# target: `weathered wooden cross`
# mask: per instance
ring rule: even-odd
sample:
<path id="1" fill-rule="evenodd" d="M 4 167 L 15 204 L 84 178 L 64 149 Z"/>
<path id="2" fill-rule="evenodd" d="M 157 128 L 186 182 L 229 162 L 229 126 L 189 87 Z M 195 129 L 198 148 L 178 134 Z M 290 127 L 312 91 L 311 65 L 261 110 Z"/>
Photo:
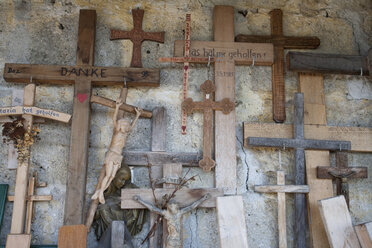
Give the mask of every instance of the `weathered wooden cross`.
<path id="1" fill-rule="evenodd" d="M 296 165 L 295 170 L 295 181 L 296 185 L 305 185 L 305 149 L 326 150 L 350 150 L 350 141 L 344 141 L 319 140 L 311 139 L 305 139 L 304 134 L 304 95 L 301 93 L 296 93 L 295 96 L 294 121 L 294 139 L 272 138 L 248 137 L 248 145 L 254 146 L 294 148 L 295 150 L 295 161 Z M 296 247 L 306 247 L 306 204 L 304 195 L 296 195 L 295 200 L 295 227 Z"/>
<path id="2" fill-rule="evenodd" d="M 133 29 L 130 31 L 124 31 L 111 29 L 110 40 L 124 39 L 128 39 L 132 41 L 133 45 L 133 50 L 132 54 L 131 67 L 142 68 L 141 53 L 141 46 L 142 42 L 146 40 L 158 42 L 163 43 L 164 41 L 164 32 L 144 32 L 142 29 L 142 23 L 144 14 L 144 10 L 140 9 L 132 9 L 133 25 Z"/>
<path id="3" fill-rule="evenodd" d="M 322 166 L 317 167 L 317 177 L 321 179 L 333 179 L 336 183 L 336 189 L 337 195 L 344 195 L 347 204 L 349 207 L 349 192 L 347 183 L 348 179 L 357 178 L 367 178 L 368 176 L 367 167 L 348 167 L 348 158 L 347 153 L 343 152 L 336 152 L 336 167 Z"/>
<path id="4" fill-rule="evenodd" d="M 266 193 L 277 193 L 278 197 L 278 220 L 279 242 L 279 248 L 287 248 L 287 244 L 286 227 L 287 229 L 286 220 L 286 206 L 285 193 L 308 193 L 310 188 L 306 185 L 285 185 L 285 175 L 284 171 L 277 171 L 277 185 L 255 185 L 254 190 L 255 192 Z"/>
<path id="5" fill-rule="evenodd" d="M 80 10 L 78 37 L 77 45 L 76 66 L 48 65 L 5 64 L 4 77 L 6 81 L 22 83 L 27 83 L 31 76 L 35 83 L 48 84 L 74 84 L 73 114 L 71 136 L 69 164 L 66 187 L 67 187 L 66 194 L 64 224 L 69 225 L 79 224 L 83 223 L 83 216 L 85 200 L 86 179 L 90 122 L 90 106 L 92 85 L 106 85 L 110 86 L 123 84 L 123 77 L 125 77 L 128 87 L 135 86 L 159 86 L 159 69 L 153 69 L 131 68 L 109 67 L 99 67 L 93 66 L 94 62 L 94 50 L 96 26 L 96 14 L 95 10 Z"/>
<path id="6" fill-rule="evenodd" d="M 218 5 L 214 7 L 213 16 L 213 27 L 214 41 L 191 41 L 190 48 L 190 53 L 191 57 L 202 57 L 207 58 L 210 56 L 215 58 L 214 67 L 214 79 L 217 90 L 215 94 L 215 99 L 219 101 L 227 97 L 234 103 L 235 97 L 235 64 L 240 65 L 251 65 L 255 57 L 255 65 L 272 65 L 273 61 L 273 44 L 262 44 L 242 43 L 234 42 L 234 8 L 231 6 L 224 6 Z M 215 158 L 216 162 L 215 177 L 215 187 L 224 189 L 226 194 L 236 194 L 236 168 L 237 164 L 236 159 L 235 110 L 226 115 L 217 111 L 215 118 Z M 184 57 L 184 41 L 175 41 L 174 48 L 174 56 L 179 57 Z"/>
<path id="7" fill-rule="evenodd" d="M 222 111 L 223 114 L 227 114 L 235 109 L 235 104 L 228 99 L 230 98 L 225 98 L 220 101 L 213 101 L 213 95 L 216 90 L 215 85 L 210 80 L 206 80 L 200 87 L 200 88 L 203 93 L 203 102 L 193 102 L 192 98 L 187 98 L 182 104 L 182 109 L 186 112 L 184 113 L 190 114 L 196 110 L 200 110 L 203 111 L 203 159 L 199 161 L 199 166 L 205 171 L 209 171 L 215 166 L 215 162 L 212 158 L 212 147 L 213 137 L 212 133 L 213 127 L 213 111 L 216 110 Z"/>
<path id="8" fill-rule="evenodd" d="M 239 42 L 269 43 L 274 44 L 274 63 L 272 66 L 272 102 L 273 118 L 275 122 L 284 122 L 286 118 L 285 107 L 285 93 L 284 70 L 284 49 L 316 49 L 320 44 L 320 40 L 316 37 L 301 37 L 285 36 L 283 35 L 282 10 L 278 9 L 275 9 L 270 12 L 271 20 L 271 35 L 267 36 L 249 35 L 244 35 L 240 34 L 236 36 L 235 40 Z"/>

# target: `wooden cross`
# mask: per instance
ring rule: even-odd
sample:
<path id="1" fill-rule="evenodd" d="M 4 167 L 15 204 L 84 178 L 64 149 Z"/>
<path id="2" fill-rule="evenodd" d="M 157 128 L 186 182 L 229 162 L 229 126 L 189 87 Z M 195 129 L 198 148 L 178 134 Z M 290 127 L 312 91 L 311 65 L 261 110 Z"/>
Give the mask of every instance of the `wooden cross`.
<path id="1" fill-rule="evenodd" d="M 210 56 L 215 58 L 214 67 L 214 79 L 217 90 L 215 94 L 216 101 L 219 101 L 226 97 L 234 102 L 235 98 L 235 64 L 240 65 L 250 65 L 255 57 L 255 65 L 272 65 L 273 61 L 273 44 L 262 44 L 242 43 L 234 42 L 234 8 L 231 6 L 216 5 L 213 11 L 213 29 L 214 41 L 191 41 L 190 48 L 190 53 L 191 57 L 196 57 L 207 58 Z M 217 111 L 215 118 L 215 158 L 216 162 L 215 177 L 215 187 L 224 189 L 226 194 L 236 194 L 236 168 L 237 164 L 236 159 L 235 110 L 226 115 Z M 175 41 L 174 48 L 174 56 L 179 57 L 184 57 L 184 41 Z"/>
<path id="2" fill-rule="evenodd" d="M 274 44 L 274 63 L 272 66 L 272 101 L 273 117 L 274 121 L 280 123 L 284 122 L 286 118 L 285 107 L 285 93 L 284 70 L 284 49 L 316 49 L 320 44 L 320 40 L 316 37 L 301 37 L 285 36 L 283 35 L 282 10 L 278 9 L 275 9 L 270 12 L 271 20 L 271 36 L 244 35 L 240 34 L 236 36 L 235 40 L 239 42 L 271 43 Z"/>
<path id="3" fill-rule="evenodd" d="M 133 50 L 132 54 L 131 67 L 142 68 L 141 55 L 141 46 L 142 42 L 146 40 L 164 43 L 164 32 L 144 32 L 142 28 L 142 23 L 144 14 L 144 10 L 140 9 L 132 9 L 133 24 L 133 28 L 131 31 L 127 31 L 117 30 L 111 29 L 110 40 L 125 39 L 130 39 L 133 43 Z"/>
<path id="4" fill-rule="evenodd" d="M 347 183 L 348 179 L 357 178 L 367 178 L 368 176 L 367 167 L 348 167 L 348 158 L 347 153 L 343 152 L 336 152 L 336 167 L 322 166 L 317 167 L 317 177 L 321 179 L 332 179 L 336 181 L 336 189 L 337 195 L 344 195 L 347 204 L 349 207 L 349 192 Z"/>
<path id="5" fill-rule="evenodd" d="M 286 59 L 287 69 L 293 71 L 301 72 L 318 73 L 340 74 L 368 76 L 372 74 L 372 49 L 370 49 L 367 56 L 344 55 L 334 54 L 319 54 L 313 53 L 291 52 L 288 53 Z"/>
<path id="6" fill-rule="evenodd" d="M 286 206 L 285 193 L 308 193 L 310 188 L 306 185 L 285 185 L 285 175 L 284 171 L 277 171 L 277 185 L 267 185 L 263 186 L 259 185 L 255 185 L 254 190 L 255 192 L 266 193 L 278 193 L 278 220 L 279 242 L 279 248 L 287 248 L 286 223 Z"/>
<path id="7" fill-rule="evenodd" d="M 28 248 L 30 246 L 28 245 L 31 241 L 31 225 L 34 214 L 34 202 L 50 201 L 54 198 L 50 195 L 35 195 L 37 187 L 46 187 L 46 183 L 38 183 L 37 172 L 35 172 L 29 180 L 27 197 L 26 195 L 25 199 L 27 203 L 26 224 L 24 234 L 12 234 L 8 235 L 7 240 L 6 247 L 8 248 L 17 247 L 21 248 L 22 247 Z M 13 202 L 15 201 L 15 196 L 8 196 L 8 201 Z M 28 240 L 24 243 L 23 240 Z M 20 243 L 18 242 L 23 241 Z"/>
<path id="8" fill-rule="evenodd" d="M 127 82 L 127 86 L 159 86 L 159 69 L 126 68 L 114 67 L 99 67 L 93 66 L 94 62 L 94 50 L 96 26 L 96 14 L 95 10 L 80 10 L 79 25 L 76 58 L 76 66 L 50 65 L 5 64 L 4 73 L 5 80 L 10 82 L 27 83 L 31 76 L 34 83 L 49 84 L 74 84 L 74 96 L 69 165 L 67 177 L 64 224 L 69 225 L 79 224 L 83 223 L 83 216 L 85 201 L 85 195 L 89 140 L 90 120 L 90 105 L 92 85 L 106 85 L 110 86 L 123 84 L 123 77 Z"/>
<path id="9" fill-rule="evenodd" d="M 350 142 L 346 141 L 319 140 L 311 139 L 304 139 L 304 95 L 301 93 L 296 93 L 295 96 L 294 123 L 294 139 L 270 138 L 252 137 L 248 137 L 248 144 L 252 146 L 277 147 L 286 148 L 295 148 L 296 173 L 295 180 L 296 185 L 305 185 L 305 149 L 326 150 L 350 150 Z M 295 200 L 295 227 L 296 247 L 306 247 L 306 212 L 305 195 L 296 195 Z"/>
<path id="10" fill-rule="evenodd" d="M 201 102 L 193 102 L 192 98 L 187 98 L 182 104 L 182 108 L 187 114 L 191 114 L 194 110 L 199 110 L 203 111 L 203 159 L 199 161 L 199 166 L 205 171 L 209 171 L 215 166 L 215 162 L 212 158 L 212 145 L 213 139 L 212 133 L 213 127 L 212 123 L 213 119 L 213 110 L 217 110 L 222 111 L 223 114 L 227 114 L 235 109 L 235 104 L 228 99 L 230 98 L 225 98 L 218 102 L 213 101 L 213 95 L 216 90 L 215 86 L 210 80 L 206 80 L 200 87 L 201 91 L 203 92 L 203 96 L 204 100 Z"/>

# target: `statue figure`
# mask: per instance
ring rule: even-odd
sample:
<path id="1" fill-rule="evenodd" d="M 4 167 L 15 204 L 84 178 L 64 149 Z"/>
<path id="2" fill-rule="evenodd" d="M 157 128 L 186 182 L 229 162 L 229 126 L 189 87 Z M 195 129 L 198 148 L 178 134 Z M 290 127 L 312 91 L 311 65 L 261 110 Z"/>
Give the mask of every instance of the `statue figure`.
<path id="1" fill-rule="evenodd" d="M 124 103 L 120 98 L 116 102 L 115 113 L 114 111 L 113 122 L 114 129 L 111 142 L 108 150 L 105 156 L 104 164 L 105 170 L 105 175 L 102 181 L 97 183 L 100 185 L 96 189 L 96 190 L 91 199 L 94 200 L 98 199 L 101 204 L 105 203 L 104 195 L 104 191 L 108 188 L 116 173 L 120 166 L 123 159 L 122 152 L 126 142 L 127 137 L 129 133 L 134 127 L 138 119 L 141 114 L 142 110 L 137 108 L 135 109 L 136 113 L 136 116 L 132 122 L 122 119 L 117 120 L 117 116 L 119 111 L 119 107 Z"/>
<path id="2" fill-rule="evenodd" d="M 167 239 L 166 248 L 182 248 L 181 233 L 181 227 L 182 223 L 181 219 L 184 214 L 196 208 L 203 202 L 212 196 L 208 193 L 201 198 L 190 205 L 180 209 L 178 204 L 171 200 L 167 205 L 167 208 L 162 210 L 158 208 L 152 204 L 143 200 L 140 196 L 136 195 L 132 198 L 137 201 L 143 205 L 151 211 L 155 213 L 163 216 L 167 221 L 167 225 L 168 235 Z"/>
<path id="3" fill-rule="evenodd" d="M 131 173 L 130 169 L 127 165 L 123 163 L 112 182 L 104 194 L 106 200 L 106 204 L 100 204 L 97 208 L 95 213 L 93 225 L 97 239 L 99 240 L 112 221 L 117 220 L 124 220 L 127 227 L 132 237 L 133 236 L 140 232 L 145 221 L 145 210 L 141 209 L 125 210 L 121 209 L 120 205 L 121 201 L 121 188 L 138 188 L 133 184 L 131 182 Z"/>

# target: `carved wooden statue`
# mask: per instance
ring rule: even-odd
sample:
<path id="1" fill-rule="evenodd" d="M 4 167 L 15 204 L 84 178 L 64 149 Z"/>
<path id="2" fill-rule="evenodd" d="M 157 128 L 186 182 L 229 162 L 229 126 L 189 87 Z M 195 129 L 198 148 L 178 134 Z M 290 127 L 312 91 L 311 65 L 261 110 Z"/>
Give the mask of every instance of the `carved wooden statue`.
<path id="1" fill-rule="evenodd" d="M 136 108 L 136 116 L 132 123 L 125 119 L 121 119 L 117 120 L 117 117 L 120 106 L 123 104 L 122 100 L 116 100 L 116 106 L 113 118 L 114 130 L 110 146 L 108 151 L 106 154 L 104 162 L 105 170 L 105 176 L 100 184 L 100 187 L 96 189 L 96 190 L 92 197 L 92 200 L 98 199 L 101 204 L 105 204 L 104 192 L 108 187 L 115 176 L 117 171 L 120 167 L 123 159 L 122 152 L 126 142 L 127 137 L 129 133 L 134 127 L 138 119 L 141 114 L 141 109 Z"/>
<path id="2" fill-rule="evenodd" d="M 180 209 L 178 204 L 171 200 L 167 205 L 167 208 L 163 210 L 158 208 L 152 204 L 143 200 L 140 196 L 136 195 L 132 198 L 139 202 L 151 211 L 155 213 L 163 216 L 167 221 L 167 225 L 168 235 L 166 244 L 165 248 L 181 248 L 182 246 L 181 234 L 182 216 L 188 212 L 196 208 L 207 199 L 211 198 L 211 195 L 208 193 L 201 198 L 190 205 Z"/>

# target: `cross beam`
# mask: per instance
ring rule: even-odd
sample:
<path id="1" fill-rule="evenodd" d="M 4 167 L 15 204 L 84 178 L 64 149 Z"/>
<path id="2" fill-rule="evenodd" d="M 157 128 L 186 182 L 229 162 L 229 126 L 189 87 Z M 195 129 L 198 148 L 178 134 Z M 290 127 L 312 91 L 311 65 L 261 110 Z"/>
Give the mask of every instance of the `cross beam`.
<path id="1" fill-rule="evenodd" d="M 235 40 L 239 42 L 272 43 L 274 46 L 274 63 L 272 66 L 272 89 L 273 95 L 272 99 L 273 105 L 273 118 L 275 122 L 284 122 L 286 118 L 285 107 L 285 93 L 284 70 L 284 49 L 316 49 L 320 44 L 320 40 L 316 37 L 301 37 L 285 36 L 283 35 L 282 12 L 280 9 L 275 9 L 270 12 L 271 20 L 271 36 L 243 35 L 241 34 L 236 36 Z"/>
<path id="2" fill-rule="evenodd" d="M 317 166 L 317 177 L 321 179 L 333 179 L 336 183 L 336 189 L 337 195 L 344 195 L 347 204 L 349 207 L 349 192 L 347 183 L 348 179 L 357 178 L 367 178 L 368 176 L 367 167 L 348 167 L 348 158 L 347 153 L 343 152 L 336 152 L 336 167 L 322 166 Z"/>
<path id="3" fill-rule="evenodd" d="M 144 14 L 144 10 L 140 9 L 132 9 L 133 25 L 133 29 L 130 31 L 124 31 L 111 29 L 110 40 L 125 39 L 130 39 L 133 43 L 133 50 L 132 54 L 131 67 L 135 67 L 142 68 L 141 55 L 141 46 L 142 42 L 146 40 L 164 43 L 164 32 L 144 32 L 142 28 L 142 23 Z"/>
<path id="4" fill-rule="evenodd" d="M 191 114 L 194 110 L 199 110 L 203 111 L 203 159 L 199 161 L 199 166 L 205 171 L 209 171 L 215 166 L 215 162 L 212 158 L 212 146 L 213 138 L 212 134 L 213 126 L 213 110 L 218 110 L 223 112 L 223 114 L 227 114 L 235 109 L 235 105 L 227 98 L 221 99 L 223 100 L 217 102 L 213 101 L 213 94 L 216 90 L 215 86 L 210 80 L 206 80 L 200 87 L 200 88 L 203 93 L 203 98 L 204 98 L 202 102 L 193 102 L 192 98 L 187 98 L 182 104 L 182 109 L 187 114 Z"/>
<path id="5" fill-rule="evenodd" d="M 290 146 L 290 147 L 295 149 L 296 172 L 295 181 L 296 185 L 305 185 L 305 149 L 328 150 L 350 150 L 350 142 L 346 141 L 313 140 L 308 140 L 304 138 L 304 95 L 301 93 L 296 93 L 295 97 L 294 122 L 294 139 L 290 140 L 288 139 L 272 138 L 250 137 L 248 139 L 248 145 L 254 146 L 277 147 L 288 147 L 287 142 Z M 296 195 L 295 200 L 295 227 L 296 247 L 306 247 L 306 204 L 304 195 Z"/>
<path id="6" fill-rule="evenodd" d="M 254 190 L 255 192 L 264 193 L 278 193 L 278 220 L 279 242 L 279 248 L 287 248 L 286 223 L 286 206 L 285 193 L 308 193 L 310 188 L 306 185 L 285 185 L 285 175 L 284 171 L 277 171 L 277 185 L 255 185 Z"/>

